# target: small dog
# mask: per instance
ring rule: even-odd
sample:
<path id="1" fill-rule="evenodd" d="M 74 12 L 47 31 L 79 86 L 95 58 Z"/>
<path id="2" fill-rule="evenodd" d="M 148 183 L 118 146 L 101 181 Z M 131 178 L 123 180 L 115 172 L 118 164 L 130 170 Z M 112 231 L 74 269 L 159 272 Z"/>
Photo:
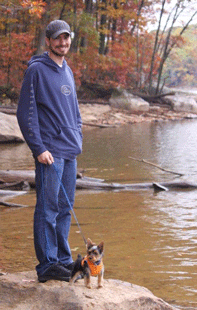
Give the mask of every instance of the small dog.
<path id="1" fill-rule="evenodd" d="M 86 246 L 87 250 L 87 254 L 84 258 L 79 254 L 76 261 L 75 262 L 70 281 L 70 285 L 71 285 L 76 281 L 80 274 L 84 279 L 85 285 L 86 287 L 91 289 L 90 276 L 98 276 L 98 288 L 104 287 L 103 286 L 103 282 L 104 270 L 103 259 L 102 261 L 104 244 L 102 241 L 98 246 L 94 243 L 93 243 L 88 237 Z"/>

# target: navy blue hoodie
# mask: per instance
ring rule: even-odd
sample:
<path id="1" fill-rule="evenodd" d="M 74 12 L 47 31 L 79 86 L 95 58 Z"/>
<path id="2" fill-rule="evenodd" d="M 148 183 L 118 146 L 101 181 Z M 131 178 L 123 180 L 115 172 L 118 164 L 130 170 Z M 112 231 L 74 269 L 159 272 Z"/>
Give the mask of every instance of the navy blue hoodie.
<path id="1" fill-rule="evenodd" d="M 20 128 L 25 139 L 32 152 L 34 157 L 36 157 L 47 150 L 55 157 L 65 158 L 63 159 L 73 160 L 82 150 L 81 116 L 80 115 L 76 93 L 74 80 L 72 72 L 64 59 L 62 68 L 60 67 L 49 57 L 47 51 L 39 56 L 33 56 L 28 64 L 28 68 L 25 74 L 21 90 L 17 113 L 17 117 Z"/>

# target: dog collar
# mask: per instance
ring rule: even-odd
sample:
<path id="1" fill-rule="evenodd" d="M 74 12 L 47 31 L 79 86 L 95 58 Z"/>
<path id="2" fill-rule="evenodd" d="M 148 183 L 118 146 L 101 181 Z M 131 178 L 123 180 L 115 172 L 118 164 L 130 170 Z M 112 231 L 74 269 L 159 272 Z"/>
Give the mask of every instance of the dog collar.
<path id="1" fill-rule="evenodd" d="M 87 258 L 87 257 L 86 255 L 83 259 L 81 264 L 82 264 L 83 267 L 85 261 L 86 261 L 90 269 L 92 277 L 93 276 L 95 276 L 99 274 L 103 268 L 103 263 L 102 259 L 94 263 Z"/>

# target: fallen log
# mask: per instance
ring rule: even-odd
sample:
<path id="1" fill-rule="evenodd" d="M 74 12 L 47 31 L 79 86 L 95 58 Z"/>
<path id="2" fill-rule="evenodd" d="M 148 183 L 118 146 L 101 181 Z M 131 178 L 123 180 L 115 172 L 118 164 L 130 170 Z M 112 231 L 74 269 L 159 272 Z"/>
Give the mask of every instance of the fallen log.
<path id="1" fill-rule="evenodd" d="M 145 183 L 129 184 L 125 184 L 125 189 L 131 189 L 135 190 L 140 189 L 148 189 L 155 188 L 155 184 L 159 184 L 161 188 L 162 187 L 168 189 L 174 190 L 197 189 L 197 184 L 192 183 L 184 181 L 176 182 L 178 181 L 169 181 L 171 182 L 167 182 L 155 183 L 156 182 L 150 183 Z"/>
<path id="2" fill-rule="evenodd" d="M 175 92 L 171 92 L 163 94 L 151 95 L 141 93 L 137 93 L 133 92 L 132 94 L 136 96 L 140 97 L 146 101 L 148 101 L 150 103 L 156 103 L 160 101 L 161 102 L 164 104 L 170 105 L 165 99 L 166 96 L 171 96 L 175 95 Z"/>
<path id="3" fill-rule="evenodd" d="M 29 190 L 30 188 L 30 187 L 27 181 L 22 181 L 18 182 L 10 182 L 12 183 L 1 182 L 0 187 L 0 189 L 4 189 L 5 191 L 5 189 L 20 190 Z"/>
<path id="4" fill-rule="evenodd" d="M 150 189 L 154 189 L 156 183 L 161 185 L 159 186 L 167 187 L 165 188 L 174 190 L 187 189 L 197 189 L 197 184 L 192 183 L 184 181 L 176 182 L 178 181 L 162 182 L 158 183 L 154 182 L 146 183 L 132 183 L 128 184 L 122 183 L 123 184 L 117 183 L 107 183 L 103 181 L 105 180 L 100 179 L 96 179 L 87 177 L 83 177 L 76 180 L 76 189 L 103 190 L 112 190 L 116 191 L 123 190 L 131 190 Z M 9 182 L 20 181 L 24 180 L 28 182 L 31 187 L 35 188 L 35 172 L 31 170 L 7 170 L 9 171 L 0 170 L 0 176 L 6 183 L 9 179 Z M 8 191 L 3 191 L 7 193 Z M 0 193 L 2 192 L 0 189 Z"/>
<path id="5" fill-rule="evenodd" d="M 141 93 L 132 92 L 133 95 L 141 97 L 144 99 L 156 99 L 161 98 L 167 96 L 174 96 L 175 94 L 175 92 L 174 91 L 170 92 L 161 94 L 152 95 Z"/>
<path id="6" fill-rule="evenodd" d="M 2 186 L 5 184 L 10 184 L 16 182 L 21 183 L 19 182 L 23 182 L 25 184 L 29 184 L 31 188 L 35 188 L 35 171 L 33 170 L 0 170 L 0 178 L 1 182 L 0 186 Z M 77 172 L 77 181 L 81 179 L 83 179 L 84 182 L 93 182 L 91 183 L 98 182 L 104 182 L 104 179 L 100 179 L 88 177 L 83 177 L 81 172 Z"/>
<path id="7" fill-rule="evenodd" d="M 100 100 L 96 101 L 98 100 L 86 99 L 78 99 L 78 102 L 82 104 L 94 104 L 105 105 L 109 105 L 109 101 L 98 101 Z"/>
<path id="8" fill-rule="evenodd" d="M 168 188 L 163 186 L 160 184 L 156 182 L 153 182 L 153 187 L 155 191 L 168 191 Z"/>
<path id="9" fill-rule="evenodd" d="M 15 196 L 27 194 L 27 191 L 16 191 L 4 190 L 0 190 L 0 196 L 5 196 L 3 197 L 8 196 Z"/>
<path id="10" fill-rule="evenodd" d="M 81 178 L 83 179 L 78 179 L 76 183 L 76 188 L 79 189 L 99 190 L 116 190 L 125 189 L 125 185 L 124 184 L 112 183 L 99 182 L 95 181 L 93 183 L 92 181 L 87 179 L 88 178 Z"/>
<path id="11" fill-rule="evenodd" d="M 83 122 L 83 125 L 95 127 L 104 128 L 114 128 L 118 126 L 116 125 L 104 124 L 100 124 L 85 122 Z"/>
<path id="12" fill-rule="evenodd" d="M 18 208 L 27 207 L 27 205 L 23 205 L 14 203 L 9 203 L 2 201 L 0 201 L 0 205 L 7 207 L 17 207 Z"/>
<path id="13" fill-rule="evenodd" d="M 9 183 L 27 181 L 30 186 L 30 187 L 34 188 L 35 186 L 35 171 L 33 170 L 0 170 L 0 178 L 5 182 Z"/>

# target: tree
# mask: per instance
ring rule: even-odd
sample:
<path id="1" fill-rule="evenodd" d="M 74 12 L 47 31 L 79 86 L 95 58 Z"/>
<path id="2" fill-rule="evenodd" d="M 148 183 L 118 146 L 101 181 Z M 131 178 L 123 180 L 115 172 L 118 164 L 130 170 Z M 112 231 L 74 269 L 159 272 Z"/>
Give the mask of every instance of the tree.
<path id="1" fill-rule="evenodd" d="M 1 51 L 0 60 L 1 66 L 0 71 L 2 83 L 1 86 L 4 86 L 5 89 L 14 88 L 18 88 L 22 79 L 24 71 L 26 67 L 26 63 L 29 58 L 33 53 L 35 48 L 33 39 L 34 39 L 33 33 L 29 31 L 30 25 L 27 17 L 29 8 L 23 7 L 21 1 L 16 1 L 12 2 L 10 1 L 2 4 L 1 7 L 0 31 L 1 41 Z M 21 25 L 20 21 L 24 22 Z"/>
<path id="2" fill-rule="evenodd" d="M 184 21 L 179 33 L 173 33 L 173 28 L 186 10 L 194 4 L 196 0 L 157 0 L 153 1 L 147 0 L 78 0 L 59 0 L 55 1 L 45 0 L 14 0 L 4 1 L 0 6 L 1 10 L 0 24 L 1 48 L 0 60 L 1 66 L 2 85 L 17 89 L 20 84 L 27 61 L 34 54 L 41 54 L 45 48 L 45 27 L 52 19 L 64 19 L 70 24 L 73 37 L 70 53 L 67 60 L 73 71 L 78 87 L 82 83 L 96 83 L 108 88 L 120 86 L 150 93 L 160 93 L 163 87 L 162 76 L 165 63 L 174 47 L 184 43 L 182 36 L 195 16 L 197 11 L 193 8 L 192 14 Z M 155 22 L 155 28 L 150 31 L 149 24 Z M 157 24 L 155 20 L 159 9 Z M 23 42 L 26 42 L 27 48 Z"/>
<path id="3" fill-rule="evenodd" d="M 154 90 L 155 94 L 161 93 L 163 86 L 160 87 L 162 74 L 164 65 L 172 50 L 176 46 L 182 41 L 181 37 L 191 22 L 197 14 L 197 10 L 192 6 L 196 2 L 194 1 L 177 0 L 171 8 L 165 21 L 162 29 L 162 21 L 166 14 L 165 8 L 167 4 L 167 0 L 162 0 L 160 13 L 158 21 L 158 25 L 155 33 L 155 37 L 153 50 L 152 54 L 151 61 L 149 76 L 149 93 L 151 93 L 153 88 L 153 82 L 157 81 L 156 82 L 156 87 Z M 179 20 L 185 11 L 188 10 L 189 6 L 192 13 L 188 18 L 187 16 L 186 21 L 180 31 L 177 35 L 172 35 L 172 32 L 175 25 Z M 159 55 L 159 67 L 156 63 L 158 60 Z M 155 74 L 155 67 L 158 67 Z M 156 79 L 153 78 L 156 77 Z"/>
<path id="4" fill-rule="evenodd" d="M 168 58 L 165 65 L 164 71 L 162 76 L 166 81 L 167 86 L 177 86 L 182 87 L 186 86 L 189 87 L 196 86 L 197 82 L 196 83 L 197 69 L 196 65 L 197 57 L 196 53 L 197 43 L 197 25 L 189 25 L 187 32 L 183 34 L 184 45 L 181 44 L 173 49 Z M 180 32 L 180 27 L 176 27 L 173 31 L 175 34 Z"/>

